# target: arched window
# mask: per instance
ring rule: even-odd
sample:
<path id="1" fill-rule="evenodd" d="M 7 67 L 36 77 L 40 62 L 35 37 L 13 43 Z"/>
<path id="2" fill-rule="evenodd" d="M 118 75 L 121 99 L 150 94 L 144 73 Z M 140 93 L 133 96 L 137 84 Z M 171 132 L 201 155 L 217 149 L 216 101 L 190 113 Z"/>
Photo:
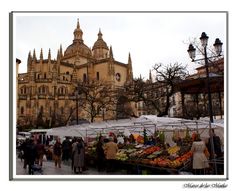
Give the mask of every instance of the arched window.
<path id="1" fill-rule="evenodd" d="M 24 114 L 24 107 L 22 105 L 21 110 L 21 114 Z"/>
<path id="2" fill-rule="evenodd" d="M 87 76 L 84 72 L 83 77 L 83 82 L 86 82 L 87 80 Z"/>
<path id="3" fill-rule="evenodd" d="M 99 72 L 97 72 L 96 75 L 97 80 L 99 81 L 100 77 Z"/>
<path id="4" fill-rule="evenodd" d="M 44 73 L 44 79 L 46 79 L 46 73 Z"/>
<path id="5" fill-rule="evenodd" d="M 61 107 L 61 112 L 62 116 L 64 113 L 64 109 L 65 108 Z"/>
<path id="6" fill-rule="evenodd" d="M 40 108 L 40 113 L 44 114 L 43 113 L 44 109 L 42 105 Z"/>
<path id="7" fill-rule="evenodd" d="M 42 93 L 45 94 L 45 86 L 42 86 Z"/>
<path id="8" fill-rule="evenodd" d="M 26 86 L 23 86 L 20 90 L 20 94 L 26 94 L 27 93 L 27 89 Z"/>
<path id="9" fill-rule="evenodd" d="M 46 86 L 40 86 L 38 89 L 38 93 L 41 94 L 46 94 L 48 91 L 48 87 Z"/>
<path id="10" fill-rule="evenodd" d="M 66 93 L 66 88 L 64 87 L 60 87 L 58 90 L 58 94 L 61 95 L 65 95 Z"/>

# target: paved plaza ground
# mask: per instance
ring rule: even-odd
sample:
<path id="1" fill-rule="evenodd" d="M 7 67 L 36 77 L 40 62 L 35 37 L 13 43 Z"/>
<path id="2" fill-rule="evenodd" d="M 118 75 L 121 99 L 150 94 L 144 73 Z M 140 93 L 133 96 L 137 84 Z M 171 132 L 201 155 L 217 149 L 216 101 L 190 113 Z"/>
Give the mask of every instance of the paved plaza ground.
<path id="1" fill-rule="evenodd" d="M 43 169 L 43 175 L 75 175 L 71 168 L 70 162 L 70 160 L 68 164 L 66 163 L 62 163 L 61 168 L 55 167 L 55 165 L 53 161 L 47 161 L 43 162 L 42 171 Z M 16 161 L 16 175 L 28 175 L 28 168 L 24 169 L 23 166 L 23 161 L 20 160 L 22 159 L 17 158 Z M 77 175 L 110 175 L 110 174 L 105 171 L 101 172 L 98 172 L 97 169 L 96 169 L 92 167 L 88 167 L 87 170 L 84 171 L 80 174 Z M 117 174 L 120 174 L 120 172 L 111 172 L 111 175 Z"/>

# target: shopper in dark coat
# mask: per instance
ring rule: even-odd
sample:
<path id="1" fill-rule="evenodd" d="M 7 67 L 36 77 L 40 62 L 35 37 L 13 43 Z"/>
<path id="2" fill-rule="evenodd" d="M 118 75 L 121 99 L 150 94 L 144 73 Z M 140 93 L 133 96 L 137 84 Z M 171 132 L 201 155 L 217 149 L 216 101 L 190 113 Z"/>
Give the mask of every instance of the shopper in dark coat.
<path id="1" fill-rule="evenodd" d="M 208 146 L 208 150 L 210 154 L 210 159 L 219 158 L 223 156 L 223 153 L 221 147 L 222 147 L 220 137 L 215 134 L 214 129 L 211 129 L 210 134 L 209 132 L 210 138 L 208 139 L 207 148 Z M 212 138 L 212 139 L 214 147 L 213 146 L 214 150 L 214 154 L 212 149 L 211 136 Z"/>
<path id="2" fill-rule="evenodd" d="M 32 166 L 33 166 L 35 161 L 37 157 L 37 152 L 36 145 L 34 143 L 33 139 L 30 139 L 28 143 L 26 144 L 25 155 L 26 162 L 29 167 L 29 169 L 28 173 L 30 174 L 34 173 L 32 171 Z"/>
<path id="3" fill-rule="evenodd" d="M 59 137 L 54 145 L 53 150 L 53 151 L 55 163 L 55 167 L 59 166 L 57 167 L 61 168 L 61 161 L 62 151 L 62 147 Z"/>
<path id="4" fill-rule="evenodd" d="M 71 149 L 71 143 L 68 137 L 65 137 L 67 138 L 63 141 L 62 146 L 62 160 L 64 161 L 68 161 L 70 157 Z"/>
<path id="5" fill-rule="evenodd" d="M 21 148 L 22 152 L 23 150 L 23 156 L 22 156 L 24 160 L 24 163 L 23 167 L 25 170 L 28 162 L 26 156 L 27 149 L 26 151 L 27 147 L 28 143 L 29 145 L 30 139 L 28 138 L 22 143 Z"/>
<path id="6" fill-rule="evenodd" d="M 103 138 L 104 137 L 100 136 L 98 142 L 96 146 L 97 160 L 97 165 L 98 171 L 100 171 L 104 170 L 105 156 L 103 146 Z"/>

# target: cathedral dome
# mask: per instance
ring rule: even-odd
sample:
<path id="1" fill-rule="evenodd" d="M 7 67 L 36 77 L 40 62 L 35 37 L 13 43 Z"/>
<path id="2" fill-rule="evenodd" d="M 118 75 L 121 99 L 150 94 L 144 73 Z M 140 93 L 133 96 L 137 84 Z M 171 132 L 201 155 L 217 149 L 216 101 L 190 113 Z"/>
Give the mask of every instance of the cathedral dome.
<path id="1" fill-rule="evenodd" d="M 74 42 L 70 45 L 69 45 L 65 51 L 64 56 L 74 55 L 78 53 L 82 54 L 83 55 L 87 55 L 85 56 L 91 55 L 91 51 L 89 47 L 87 46 L 82 42 Z"/>
<path id="2" fill-rule="evenodd" d="M 82 37 L 83 33 L 81 29 L 80 28 L 79 19 L 77 23 L 77 28 L 75 29 L 73 35 L 74 33 L 74 39 L 72 44 L 68 46 L 66 50 L 65 51 L 64 56 L 68 56 L 77 54 L 81 54 L 85 56 L 87 56 L 91 55 L 91 49 L 87 46 L 84 44 Z"/>
<path id="3" fill-rule="evenodd" d="M 108 50 L 109 50 L 109 49 L 105 41 L 103 40 L 101 31 L 99 29 L 98 38 L 96 42 L 95 42 L 93 47 L 92 50 L 98 49 L 101 48 Z"/>

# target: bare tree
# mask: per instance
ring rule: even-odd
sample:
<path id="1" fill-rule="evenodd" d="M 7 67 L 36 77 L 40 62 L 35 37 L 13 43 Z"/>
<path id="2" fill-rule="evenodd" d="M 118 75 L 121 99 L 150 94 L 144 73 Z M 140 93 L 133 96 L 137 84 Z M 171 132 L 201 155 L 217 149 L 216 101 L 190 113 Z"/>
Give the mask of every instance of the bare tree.
<path id="1" fill-rule="evenodd" d="M 105 110 L 106 111 L 110 111 L 115 109 L 114 106 L 116 106 L 116 95 L 111 85 L 105 82 L 101 81 L 88 81 L 86 82 L 79 82 L 78 85 L 79 101 L 79 105 L 83 111 L 84 110 L 90 117 L 90 121 L 93 122 L 95 118 L 99 115 L 101 111 Z"/>
<path id="2" fill-rule="evenodd" d="M 162 112 L 160 116 L 167 115 L 170 105 L 170 98 L 174 93 L 179 81 L 183 80 L 188 74 L 186 67 L 181 64 L 177 63 L 171 64 L 166 65 L 166 66 L 161 63 L 157 63 L 159 64 L 154 64 L 156 65 L 152 68 L 156 71 L 156 79 L 157 81 L 163 83 L 161 84 L 165 84 L 166 94 L 165 93 L 166 98 L 166 102 L 164 111 Z"/>
<path id="3" fill-rule="evenodd" d="M 129 102 L 133 102 L 137 103 L 141 101 L 143 101 L 145 105 L 146 108 L 145 109 L 149 111 L 155 110 L 159 113 L 161 113 L 161 104 L 160 102 L 161 96 L 158 95 L 160 94 L 159 90 L 161 87 L 161 83 L 155 83 L 147 81 L 145 81 L 140 77 L 133 80 L 132 83 L 128 84 L 125 85 L 125 91 L 128 98 Z"/>

